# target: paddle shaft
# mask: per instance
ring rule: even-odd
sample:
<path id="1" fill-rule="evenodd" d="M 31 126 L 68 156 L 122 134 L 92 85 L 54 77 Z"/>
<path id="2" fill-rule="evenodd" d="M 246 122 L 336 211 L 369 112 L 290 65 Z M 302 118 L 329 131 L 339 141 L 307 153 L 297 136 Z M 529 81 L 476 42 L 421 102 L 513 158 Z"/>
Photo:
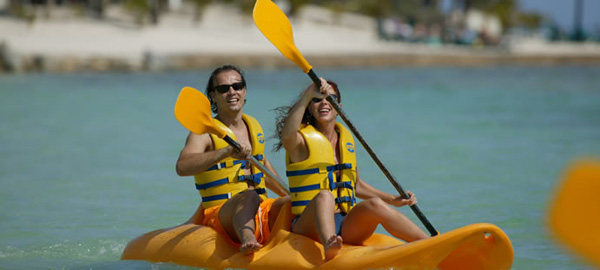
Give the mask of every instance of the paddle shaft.
<path id="1" fill-rule="evenodd" d="M 255 165 L 264 173 L 265 173 L 270 177 L 275 180 L 279 182 L 288 194 L 289 194 L 289 192 L 288 188 L 284 185 L 282 180 L 272 172 L 263 164 L 258 161 L 254 156 L 250 155 L 249 156 L 249 160 Z M 239 151 L 241 151 L 241 147 L 237 141 L 236 141 L 228 135 L 225 135 L 224 140 L 230 145 Z"/>
<path id="2" fill-rule="evenodd" d="M 396 189 L 403 198 L 408 199 L 409 197 L 407 193 L 403 189 L 386 167 L 383 164 L 378 157 L 374 152 L 343 111 L 338 102 L 329 95 L 326 99 L 335 109 L 346 124 L 363 146 L 384 174 Z M 416 204 L 410 207 L 427 229 L 432 237 L 438 234 L 437 230 L 432 225 L 421 211 Z M 313 82 L 319 87 L 321 86 L 321 82 L 319 78 L 311 68 L 308 73 L 307 73 Z"/>

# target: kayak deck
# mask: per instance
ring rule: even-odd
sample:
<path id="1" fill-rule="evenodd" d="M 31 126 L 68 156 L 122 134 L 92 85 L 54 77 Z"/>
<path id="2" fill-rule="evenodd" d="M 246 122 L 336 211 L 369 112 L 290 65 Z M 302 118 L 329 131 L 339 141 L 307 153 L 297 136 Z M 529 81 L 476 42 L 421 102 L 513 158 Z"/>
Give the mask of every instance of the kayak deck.
<path id="1" fill-rule="evenodd" d="M 493 224 L 482 223 L 469 225 L 431 238 L 410 243 L 405 243 L 392 237 L 381 234 L 373 234 L 362 246 L 345 245 L 334 259 L 324 262 L 321 244 L 307 237 L 290 232 L 291 213 L 289 205 L 284 206 L 274 226 L 271 238 L 263 248 L 251 255 L 244 255 L 238 252 L 239 247 L 233 245 L 224 237 L 209 227 L 193 224 L 184 224 L 147 233 L 132 240 L 124 250 L 121 260 L 143 260 L 157 262 L 168 262 L 184 265 L 217 269 L 233 268 L 254 269 L 371 269 L 383 268 L 408 269 L 422 269 L 501 270 L 510 269 L 513 261 L 513 249 L 510 240 L 502 230 Z"/>

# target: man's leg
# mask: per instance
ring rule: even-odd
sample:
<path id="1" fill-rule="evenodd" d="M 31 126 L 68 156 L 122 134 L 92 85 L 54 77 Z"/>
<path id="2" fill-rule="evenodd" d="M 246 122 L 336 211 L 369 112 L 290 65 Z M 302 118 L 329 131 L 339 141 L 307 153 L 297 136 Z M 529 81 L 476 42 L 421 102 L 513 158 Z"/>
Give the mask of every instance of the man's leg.
<path id="1" fill-rule="evenodd" d="M 261 246 L 257 241 L 254 233 L 256 229 L 255 226 L 255 216 L 260 203 L 259 195 L 254 190 L 247 190 L 236 195 L 228 200 L 221 208 L 219 215 L 219 219 L 223 228 L 233 240 L 235 240 L 241 243 L 240 251 L 246 253 L 251 253 L 259 249 Z"/>

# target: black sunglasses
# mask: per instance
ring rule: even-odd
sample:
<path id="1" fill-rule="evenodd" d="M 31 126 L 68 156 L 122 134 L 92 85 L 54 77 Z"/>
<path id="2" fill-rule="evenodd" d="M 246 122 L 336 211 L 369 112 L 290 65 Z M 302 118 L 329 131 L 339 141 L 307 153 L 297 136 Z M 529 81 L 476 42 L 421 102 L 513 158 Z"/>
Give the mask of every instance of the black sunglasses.
<path id="1" fill-rule="evenodd" d="M 312 102 L 317 103 L 321 102 L 323 100 L 319 98 L 314 98 L 313 97 Z M 337 101 L 338 100 L 338 96 L 334 94 L 332 94 L 328 95 L 332 97 L 332 99 L 333 99 Z"/>
<path id="2" fill-rule="evenodd" d="M 245 82 L 240 82 L 229 85 L 219 85 L 214 87 L 214 89 L 218 92 L 222 94 L 228 92 L 230 87 L 231 87 L 235 90 L 238 91 L 242 90 L 245 86 Z"/>

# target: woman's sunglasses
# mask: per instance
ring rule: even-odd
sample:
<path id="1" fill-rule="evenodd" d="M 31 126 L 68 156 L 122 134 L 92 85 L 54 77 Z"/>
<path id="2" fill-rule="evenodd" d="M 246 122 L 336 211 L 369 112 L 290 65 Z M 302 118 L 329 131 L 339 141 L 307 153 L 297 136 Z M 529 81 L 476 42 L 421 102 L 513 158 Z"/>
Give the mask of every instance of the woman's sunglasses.
<path id="1" fill-rule="evenodd" d="M 312 102 L 317 103 L 321 102 L 323 99 L 318 98 L 314 98 L 313 97 Z M 332 99 L 333 99 L 337 101 L 338 100 L 338 96 L 334 94 L 332 94 L 328 95 L 332 97 Z"/>
<path id="2" fill-rule="evenodd" d="M 228 92 L 230 87 L 237 91 L 238 91 L 242 90 L 245 86 L 245 82 L 239 82 L 229 85 L 223 85 L 215 86 L 214 89 L 218 92 L 222 94 Z"/>

